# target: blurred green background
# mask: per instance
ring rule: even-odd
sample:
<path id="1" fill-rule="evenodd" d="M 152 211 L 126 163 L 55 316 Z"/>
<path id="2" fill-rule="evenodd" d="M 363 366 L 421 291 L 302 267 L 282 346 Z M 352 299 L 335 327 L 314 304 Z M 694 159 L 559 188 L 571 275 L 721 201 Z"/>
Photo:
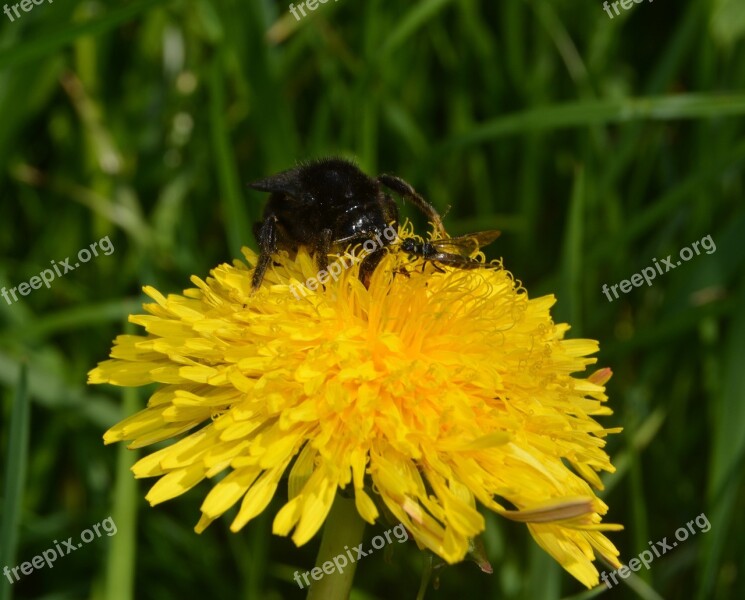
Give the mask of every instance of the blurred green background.
<path id="1" fill-rule="evenodd" d="M 614 415 L 602 423 L 625 428 L 607 444 L 618 471 L 605 478 L 609 522 L 624 523 L 625 531 L 610 535 L 627 561 L 704 512 L 712 525 L 614 589 L 586 591 L 533 543 L 525 527 L 488 515 L 484 542 L 495 574 L 482 574 L 473 562 L 437 570 L 438 588 L 428 584 L 426 598 L 741 598 L 745 555 L 745 517 L 742 478 L 745 449 L 745 204 L 743 200 L 745 149 L 745 3 L 738 0 L 639 3 L 610 20 L 601 3 L 533 0 L 424 0 L 409 2 L 343 0 L 326 3 L 298 23 L 288 12 L 289 3 L 252 0 L 156 0 L 114 3 L 61 0 L 37 5 L 13 21 L 0 13 L 0 286 L 13 287 L 107 235 L 116 248 L 11 304 L 0 298 L 0 492 L 2 531 L 0 566 L 14 566 L 111 515 L 119 529 L 11 586 L 0 578 L 0 598 L 302 598 L 291 573 L 312 568 L 319 539 L 300 549 L 269 531 L 284 490 L 262 516 L 237 535 L 228 532 L 229 518 L 221 518 L 199 537 L 192 531 L 207 484 L 152 510 L 142 498 L 153 480 L 134 481 L 127 469 L 137 453 L 101 444 L 102 431 L 146 402 L 148 392 L 85 386 L 86 372 L 107 355 L 129 312 L 139 312 L 144 283 L 168 293 L 191 287 L 188 278 L 238 256 L 241 245 L 256 246 L 250 228 L 261 212 L 264 195 L 248 190 L 245 183 L 293 165 L 300 159 L 335 154 L 356 158 L 367 173 L 392 172 L 408 180 L 443 212 L 451 235 L 496 227 L 504 234 L 490 249 L 534 296 L 556 293 L 555 319 L 572 323 L 570 335 L 600 340 L 599 365 L 614 369 L 608 388 Z M 410 542 L 359 564 L 353 598 L 416 598 L 426 560 Z M 610 303 L 601 290 L 710 234 L 716 248 Z M 366 541 L 388 526 L 367 529 Z"/>

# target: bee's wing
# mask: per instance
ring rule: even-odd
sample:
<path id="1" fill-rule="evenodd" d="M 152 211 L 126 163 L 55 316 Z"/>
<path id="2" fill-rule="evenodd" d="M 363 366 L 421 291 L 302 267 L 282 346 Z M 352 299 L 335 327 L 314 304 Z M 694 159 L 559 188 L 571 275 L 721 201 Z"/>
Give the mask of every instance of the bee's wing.
<path id="1" fill-rule="evenodd" d="M 437 251 L 462 256 L 469 256 L 479 249 L 491 243 L 498 238 L 501 232 L 497 230 L 488 230 L 461 236 L 431 241 L 430 243 Z"/>

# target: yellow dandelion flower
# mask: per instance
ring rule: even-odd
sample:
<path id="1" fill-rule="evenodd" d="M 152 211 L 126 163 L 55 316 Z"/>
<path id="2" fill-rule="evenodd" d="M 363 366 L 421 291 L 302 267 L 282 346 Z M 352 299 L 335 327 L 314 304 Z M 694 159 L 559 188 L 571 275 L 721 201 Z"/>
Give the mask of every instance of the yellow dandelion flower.
<path id="1" fill-rule="evenodd" d="M 274 516 L 273 531 L 303 545 L 321 529 L 338 489 L 351 488 L 359 516 L 373 524 L 383 504 L 408 530 L 417 543 L 451 563 L 462 560 L 485 524 L 476 502 L 512 520 L 525 522 L 536 541 L 586 587 L 597 584 L 596 554 L 618 567 L 617 550 L 601 531 L 621 528 L 600 522 L 607 508 L 590 487 L 602 488 L 597 472 L 614 470 L 603 448 L 608 432 L 593 417 L 611 414 L 603 386 L 611 374 L 607 368 L 585 378 L 572 377 L 595 361 L 596 341 L 563 338 L 569 326 L 551 321 L 552 296 L 532 299 L 500 265 L 474 270 L 445 269 L 443 274 L 394 252 L 384 257 L 366 289 L 358 279 L 359 262 L 341 257 L 342 273 L 312 291 L 301 283 L 317 275 L 314 261 L 302 249 L 294 259 L 279 255 L 257 294 L 251 294 L 251 269 L 241 261 L 216 267 L 206 281 L 193 277 L 196 288 L 166 297 L 148 286 L 144 290 L 155 302 L 144 306 L 149 314 L 129 317 L 148 332 L 146 336 L 119 335 L 110 356 L 89 373 L 89 382 L 128 386 L 161 383 L 145 409 L 112 427 L 104 436 L 105 443 L 129 440 L 134 449 L 190 432 L 176 443 L 142 458 L 133 468 L 136 477 L 159 477 L 146 498 L 154 505 L 178 496 L 203 480 L 229 471 L 205 496 L 197 533 L 240 501 L 231 529 L 237 531 L 266 508 L 287 473 L 289 500 Z M 255 253 L 242 250 L 250 266 L 257 264 Z"/>

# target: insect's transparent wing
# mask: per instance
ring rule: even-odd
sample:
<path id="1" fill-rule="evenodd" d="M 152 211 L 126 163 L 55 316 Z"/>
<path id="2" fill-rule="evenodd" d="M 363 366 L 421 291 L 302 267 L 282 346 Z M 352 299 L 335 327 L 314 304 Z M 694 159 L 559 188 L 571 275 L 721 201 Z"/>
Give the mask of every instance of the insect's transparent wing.
<path id="1" fill-rule="evenodd" d="M 488 245 L 498 238 L 501 232 L 497 230 L 489 230 L 461 236 L 431 241 L 432 246 L 439 252 L 443 252 L 468 257 L 476 251 L 483 247 Z"/>

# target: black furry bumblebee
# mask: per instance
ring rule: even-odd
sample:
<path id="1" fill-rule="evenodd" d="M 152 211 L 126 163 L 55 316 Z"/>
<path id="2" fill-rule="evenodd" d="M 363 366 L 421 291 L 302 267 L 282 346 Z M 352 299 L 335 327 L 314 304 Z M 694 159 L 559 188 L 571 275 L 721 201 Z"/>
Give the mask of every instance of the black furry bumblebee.
<path id="1" fill-rule="evenodd" d="M 314 256 L 320 271 L 327 268 L 329 252 L 341 251 L 344 247 L 380 237 L 388 225 L 398 226 L 398 210 L 395 202 L 383 189 L 392 190 L 415 205 L 434 226 L 441 236 L 446 236 L 439 213 L 416 192 L 410 184 L 395 176 L 384 174 L 374 178 L 368 176 L 352 163 L 342 158 L 326 158 L 301 164 L 294 168 L 251 183 L 250 188 L 271 193 L 261 221 L 255 224 L 254 231 L 260 250 L 259 259 L 252 278 L 253 290 L 259 289 L 273 255 L 280 249 L 295 253 L 301 245 L 307 247 Z M 386 237 L 380 247 L 365 257 L 360 266 L 359 278 L 366 284 L 392 241 Z"/>

